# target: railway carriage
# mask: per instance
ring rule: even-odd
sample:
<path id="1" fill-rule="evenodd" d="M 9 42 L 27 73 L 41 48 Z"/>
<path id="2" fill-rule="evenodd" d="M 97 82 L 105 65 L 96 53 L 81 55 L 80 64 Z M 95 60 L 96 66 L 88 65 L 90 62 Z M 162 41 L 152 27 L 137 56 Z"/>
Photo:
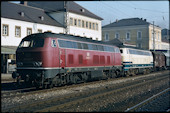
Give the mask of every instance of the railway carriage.
<path id="1" fill-rule="evenodd" d="M 154 69 L 155 71 L 164 70 L 166 67 L 166 58 L 164 54 L 162 53 L 164 52 L 158 51 L 152 51 L 154 63 Z"/>
<path id="2" fill-rule="evenodd" d="M 100 41 L 96 41 L 82 37 L 63 34 L 45 33 L 36 33 L 38 34 L 33 34 L 26 37 L 22 40 L 16 52 L 17 71 L 12 74 L 14 79 L 16 76 L 19 83 L 20 80 L 24 80 L 27 84 L 34 83 L 37 87 L 41 86 L 46 87 L 51 87 L 55 85 L 60 85 L 87 81 L 95 79 L 102 79 L 110 77 L 120 76 L 122 71 L 121 56 L 120 51 L 118 47 L 111 45 L 106 44 Z"/>
<path id="3" fill-rule="evenodd" d="M 152 69 L 153 71 L 153 57 L 151 52 L 146 50 L 142 50 L 133 48 L 121 47 L 120 49 L 122 57 L 122 62 L 124 70 L 126 76 L 131 75 L 135 75 L 141 73 L 149 73 Z"/>
<path id="4" fill-rule="evenodd" d="M 170 50 L 167 50 L 167 52 L 163 52 L 163 54 L 164 54 L 166 58 L 165 63 L 167 69 L 170 69 Z"/>

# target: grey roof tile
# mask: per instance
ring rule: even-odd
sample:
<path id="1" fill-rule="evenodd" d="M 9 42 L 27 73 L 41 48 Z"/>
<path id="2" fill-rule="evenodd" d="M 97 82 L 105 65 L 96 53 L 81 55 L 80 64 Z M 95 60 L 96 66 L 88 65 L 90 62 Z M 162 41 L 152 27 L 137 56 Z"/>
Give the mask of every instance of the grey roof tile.
<path id="1" fill-rule="evenodd" d="M 103 26 L 102 28 L 116 27 L 124 26 L 128 26 L 139 25 L 149 25 L 150 23 L 146 21 L 139 18 L 130 18 L 128 19 L 123 19 L 116 22 L 114 22 L 110 24 Z"/>
<path id="2" fill-rule="evenodd" d="M 64 1 L 28 1 L 28 5 L 31 6 L 41 8 L 45 10 L 47 12 L 56 12 L 65 11 L 64 5 Z M 76 3 L 72 1 L 68 1 L 67 8 L 68 6 L 68 11 L 71 12 L 82 15 L 93 18 L 100 20 L 104 20 L 102 18 L 92 13 L 86 9 Z M 84 9 L 84 12 L 81 10 Z"/>
<path id="3" fill-rule="evenodd" d="M 36 23 L 42 24 L 55 26 L 59 27 L 63 27 L 62 25 L 53 19 L 44 12 L 44 10 L 28 6 L 24 6 L 24 5 L 12 3 L 3 1 L 2 3 L 1 1 L 1 17 L 13 19 L 24 21 Z M 24 12 L 24 16 L 22 18 L 21 13 L 22 12 Z M 43 16 L 44 18 L 44 20 L 41 20 L 40 17 Z"/>

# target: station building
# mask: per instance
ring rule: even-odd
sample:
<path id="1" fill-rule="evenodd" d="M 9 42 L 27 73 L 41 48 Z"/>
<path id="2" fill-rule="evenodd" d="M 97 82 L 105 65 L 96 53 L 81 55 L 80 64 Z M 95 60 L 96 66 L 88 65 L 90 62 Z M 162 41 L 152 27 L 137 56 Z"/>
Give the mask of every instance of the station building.
<path id="1" fill-rule="evenodd" d="M 16 61 L 16 56 L 15 54 L 17 47 L 22 39 L 26 36 L 35 33 L 51 32 L 56 33 L 65 33 L 80 36 L 82 36 L 96 40 L 101 40 L 101 21 L 103 19 L 99 17 L 72 1 L 70 1 L 66 3 L 63 1 L 49 1 L 43 2 L 45 1 L 30 2 L 32 1 L 25 2 L 23 1 L 19 4 L 4 1 L 2 2 L 1 3 L 1 73 L 8 73 L 14 71 L 14 70 L 16 66 L 15 59 Z"/>

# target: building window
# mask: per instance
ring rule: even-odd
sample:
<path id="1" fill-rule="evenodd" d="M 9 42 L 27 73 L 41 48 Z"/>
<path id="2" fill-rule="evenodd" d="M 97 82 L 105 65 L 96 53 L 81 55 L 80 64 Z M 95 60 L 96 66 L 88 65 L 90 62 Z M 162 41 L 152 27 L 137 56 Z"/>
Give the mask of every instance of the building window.
<path id="1" fill-rule="evenodd" d="M 107 32 L 105 35 L 105 41 L 109 41 L 109 34 Z"/>
<path id="2" fill-rule="evenodd" d="M 81 27 L 81 20 L 79 18 L 78 23 L 78 27 Z"/>
<path id="3" fill-rule="evenodd" d="M 8 36 L 9 34 L 9 29 L 8 25 L 4 24 L 3 23 L 3 28 L 2 35 L 4 36 Z"/>
<path id="4" fill-rule="evenodd" d="M 159 33 L 158 31 L 158 40 L 160 40 Z"/>
<path id="5" fill-rule="evenodd" d="M 95 30 L 95 23 L 92 23 L 92 29 Z"/>
<path id="6" fill-rule="evenodd" d="M 91 22 L 89 22 L 89 29 L 91 29 L 92 25 L 91 27 Z"/>
<path id="7" fill-rule="evenodd" d="M 137 43 L 137 47 L 140 48 L 142 48 L 142 44 L 141 43 Z"/>
<path id="8" fill-rule="evenodd" d="M 21 27 L 19 26 L 15 26 L 15 36 L 17 37 L 21 37 Z"/>
<path id="9" fill-rule="evenodd" d="M 84 20 L 82 20 L 82 27 L 84 28 L 85 27 L 84 22 Z"/>
<path id="10" fill-rule="evenodd" d="M 38 33 L 42 33 L 42 29 L 38 29 Z"/>
<path id="11" fill-rule="evenodd" d="M 96 30 L 98 30 L 98 24 L 96 22 Z"/>
<path id="12" fill-rule="evenodd" d="M 95 39 L 98 40 L 98 38 Z"/>
<path id="13" fill-rule="evenodd" d="M 73 26 L 73 18 L 70 18 L 70 25 Z"/>
<path id="14" fill-rule="evenodd" d="M 154 35 L 155 41 L 157 38 L 156 39 L 157 35 L 156 37 L 156 31 Z"/>
<path id="15" fill-rule="evenodd" d="M 116 37 L 118 40 L 119 36 L 119 33 L 116 33 L 115 35 L 115 39 Z"/>
<path id="16" fill-rule="evenodd" d="M 27 35 L 31 35 L 32 33 L 32 28 L 27 28 Z"/>
<path id="17" fill-rule="evenodd" d="M 86 21 L 86 28 L 88 28 L 88 21 Z"/>
<path id="18" fill-rule="evenodd" d="M 126 34 L 126 40 L 130 40 L 130 33 L 128 31 Z"/>
<path id="19" fill-rule="evenodd" d="M 77 26 L 77 19 L 74 19 L 74 25 Z"/>
<path id="20" fill-rule="evenodd" d="M 142 39 L 142 32 L 138 31 L 137 34 L 137 39 Z"/>

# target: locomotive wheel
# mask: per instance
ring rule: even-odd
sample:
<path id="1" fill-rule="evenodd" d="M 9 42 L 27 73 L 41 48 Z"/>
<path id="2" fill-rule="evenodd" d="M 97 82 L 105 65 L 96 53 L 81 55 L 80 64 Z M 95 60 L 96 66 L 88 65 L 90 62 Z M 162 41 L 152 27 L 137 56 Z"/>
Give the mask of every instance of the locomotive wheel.
<path id="1" fill-rule="evenodd" d="M 143 72 L 144 75 L 147 74 L 147 69 L 144 69 Z"/>
<path id="2" fill-rule="evenodd" d="M 17 85 L 20 86 L 21 84 L 21 76 L 18 76 L 17 79 Z"/>
<path id="3" fill-rule="evenodd" d="M 77 84 L 77 75 L 73 75 L 73 83 L 76 84 Z"/>
<path id="4" fill-rule="evenodd" d="M 125 76 L 127 77 L 131 75 L 130 74 L 129 70 L 125 72 Z"/>
<path id="5" fill-rule="evenodd" d="M 133 68 L 131 71 L 131 75 L 134 76 L 135 74 L 135 70 Z"/>
<path id="6" fill-rule="evenodd" d="M 111 78 L 115 78 L 116 76 L 116 72 L 112 72 L 111 77 Z"/>

